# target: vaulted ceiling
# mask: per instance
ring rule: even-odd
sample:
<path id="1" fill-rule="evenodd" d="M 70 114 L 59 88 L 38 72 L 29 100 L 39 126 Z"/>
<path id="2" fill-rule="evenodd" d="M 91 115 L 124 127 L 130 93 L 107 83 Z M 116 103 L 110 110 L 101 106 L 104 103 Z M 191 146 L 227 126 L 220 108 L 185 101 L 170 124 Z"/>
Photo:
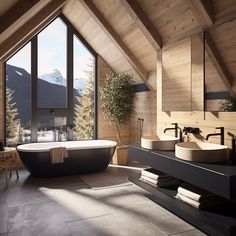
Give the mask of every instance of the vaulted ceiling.
<path id="1" fill-rule="evenodd" d="M 49 21 L 62 12 L 92 47 L 107 63 L 114 72 L 127 72 L 133 75 L 137 83 L 141 83 L 145 82 L 150 88 L 155 87 L 153 76 L 155 77 L 156 67 L 158 55 L 161 49 L 171 43 L 195 34 L 203 29 L 207 30 L 212 43 L 209 47 L 212 52 L 212 55 L 217 57 L 215 62 L 218 66 L 223 67 L 223 73 L 227 71 L 225 76 L 226 82 L 231 83 L 230 80 L 236 79 L 236 64 L 235 59 L 236 51 L 236 0 L 135 0 L 38 0 L 10 0 L 6 1 L 0 1 L 0 60 L 4 60 L 10 56 L 17 48 L 23 44 L 44 27 Z M 227 38 L 224 36 L 227 31 Z M 227 40 L 228 36 L 231 40 Z"/>

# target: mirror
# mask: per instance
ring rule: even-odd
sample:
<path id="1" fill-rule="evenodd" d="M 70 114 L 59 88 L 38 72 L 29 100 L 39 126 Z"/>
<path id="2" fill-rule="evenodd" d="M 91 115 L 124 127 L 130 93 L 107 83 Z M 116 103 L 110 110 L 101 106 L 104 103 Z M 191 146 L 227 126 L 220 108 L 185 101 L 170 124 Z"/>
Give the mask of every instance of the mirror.
<path id="1" fill-rule="evenodd" d="M 228 22 L 211 30 L 210 33 L 205 33 L 205 111 L 236 111 L 236 91 L 232 85 L 233 85 L 235 75 L 235 64 L 236 46 L 235 42 L 236 26 L 236 22 Z"/>
<path id="2" fill-rule="evenodd" d="M 162 55 L 163 76 L 162 85 L 162 111 L 204 111 L 204 57 L 203 33 L 199 33 L 189 38 L 171 44 L 163 48 Z"/>

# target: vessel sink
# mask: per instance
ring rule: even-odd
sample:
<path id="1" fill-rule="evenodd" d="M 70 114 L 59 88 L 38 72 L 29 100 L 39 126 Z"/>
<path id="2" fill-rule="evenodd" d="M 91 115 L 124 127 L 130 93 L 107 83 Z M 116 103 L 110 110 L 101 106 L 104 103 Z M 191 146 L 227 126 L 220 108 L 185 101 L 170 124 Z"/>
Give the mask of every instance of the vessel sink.
<path id="1" fill-rule="evenodd" d="M 164 150 L 162 151 L 174 150 L 175 148 L 175 144 L 179 142 L 179 138 L 174 137 L 165 135 L 160 135 L 156 136 L 153 136 L 141 137 L 141 147 L 154 150 Z"/>
<path id="2" fill-rule="evenodd" d="M 228 156 L 229 150 L 227 146 L 210 143 L 202 142 L 180 142 L 182 143 L 177 143 L 175 146 L 175 155 L 176 157 L 187 161 L 198 162 L 207 163 L 211 163 L 222 162 L 228 160 Z"/>

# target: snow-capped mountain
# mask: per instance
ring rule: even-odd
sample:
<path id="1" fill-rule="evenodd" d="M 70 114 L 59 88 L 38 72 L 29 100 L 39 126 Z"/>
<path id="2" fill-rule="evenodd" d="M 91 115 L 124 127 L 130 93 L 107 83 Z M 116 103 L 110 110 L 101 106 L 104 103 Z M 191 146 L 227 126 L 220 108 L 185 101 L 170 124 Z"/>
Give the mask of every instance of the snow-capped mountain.
<path id="1" fill-rule="evenodd" d="M 43 75 L 39 75 L 39 78 L 43 80 L 52 84 L 63 85 L 61 86 L 66 86 L 67 81 L 66 80 L 62 75 L 58 69 L 54 69 L 52 73 L 45 74 Z"/>
<path id="2" fill-rule="evenodd" d="M 39 75 L 39 78 L 49 83 L 64 86 L 66 86 L 67 82 L 67 80 L 63 77 L 61 73 L 58 69 L 53 69 L 55 70 L 51 73 L 46 74 L 42 75 Z M 86 87 L 86 79 L 84 78 L 76 78 L 74 81 L 74 89 L 81 91 L 83 91 Z"/>

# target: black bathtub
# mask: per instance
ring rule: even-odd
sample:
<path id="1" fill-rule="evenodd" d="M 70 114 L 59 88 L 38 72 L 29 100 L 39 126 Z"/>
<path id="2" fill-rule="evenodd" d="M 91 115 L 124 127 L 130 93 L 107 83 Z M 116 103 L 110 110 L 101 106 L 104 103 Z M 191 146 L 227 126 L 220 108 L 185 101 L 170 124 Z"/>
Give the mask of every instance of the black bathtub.
<path id="1" fill-rule="evenodd" d="M 88 173 L 97 172 L 105 170 L 110 162 L 115 150 L 117 143 L 113 141 L 101 140 L 87 140 L 85 141 L 73 141 L 59 142 L 37 143 L 33 143 L 21 145 L 20 144 L 17 148 L 20 157 L 25 167 L 33 176 L 38 177 L 49 177 L 71 175 L 81 174 Z M 50 148 L 59 147 L 67 147 L 69 157 L 64 159 L 64 163 L 55 164 L 51 164 L 50 157 Z"/>

